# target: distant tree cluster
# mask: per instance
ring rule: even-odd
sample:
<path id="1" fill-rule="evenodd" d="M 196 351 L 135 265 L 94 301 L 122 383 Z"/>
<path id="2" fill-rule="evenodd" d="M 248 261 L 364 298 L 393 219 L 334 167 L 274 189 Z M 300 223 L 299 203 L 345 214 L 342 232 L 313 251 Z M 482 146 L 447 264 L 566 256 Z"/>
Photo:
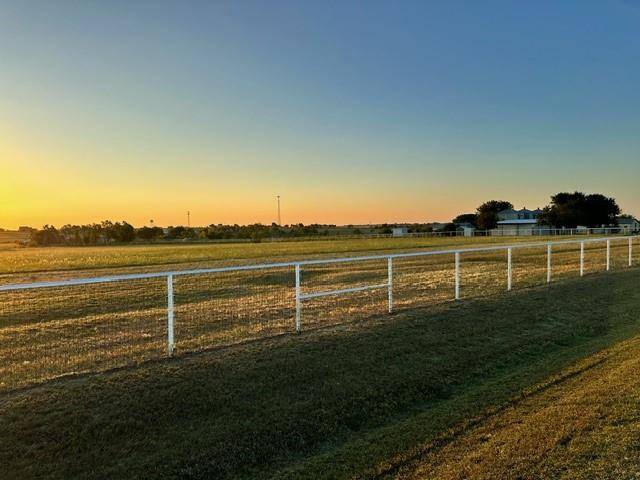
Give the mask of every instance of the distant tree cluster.
<path id="1" fill-rule="evenodd" d="M 91 245 L 115 243 L 127 243 L 133 241 L 136 235 L 134 227 L 126 222 L 118 222 L 104 221 L 99 224 L 75 225 L 65 225 L 58 229 L 50 225 L 45 225 L 41 230 L 33 230 L 31 233 L 31 242 L 37 245 Z"/>
<path id="2" fill-rule="evenodd" d="M 553 226 L 557 228 L 575 228 L 579 226 L 594 227 L 617 225 L 617 216 L 622 212 L 615 199 L 599 194 L 585 194 L 580 192 L 562 193 L 552 196 L 551 204 L 543 209 L 543 213 L 538 219 L 541 224 Z"/>
<path id="3" fill-rule="evenodd" d="M 461 214 L 454 218 L 450 224 L 448 224 L 449 228 L 455 230 L 455 225 L 462 224 L 469 224 L 481 230 L 490 230 L 497 227 L 498 217 L 498 213 L 505 210 L 514 208 L 511 202 L 500 200 L 491 200 L 480 205 L 474 213 Z"/>
<path id="4" fill-rule="evenodd" d="M 98 224 L 76 225 L 66 225 L 58 229 L 50 225 L 46 225 L 38 230 L 34 229 L 31 233 L 31 243 L 35 245 L 95 245 L 134 242 L 214 240 L 239 240 L 260 241 L 267 238 L 287 238 L 328 235 L 332 234 L 330 229 L 336 229 L 335 225 L 321 225 L 317 224 L 309 225 L 298 224 L 285 226 L 256 224 L 250 225 L 211 225 L 205 228 L 194 228 L 182 226 L 171 226 L 165 229 L 156 226 L 152 227 L 146 226 L 136 229 L 127 222 L 117 222 L 105 221 Z"/>
<path id="5" fill-rule="evenodd" d="M 572 193 L 559 193 L 551 197 L 551 204 L 544 208 L 542 213 L 538 218 L 538 223 L 556 228 L 596 227 L 616 225 L 618 216 L 621 212 L 616 200 L 601 194 L 587 194 L 580 192 Z M 462 214 L 453 219 L 447 227 L 452 228 L 456 225 L 467 223 L 472 225 L 481 230 L 489 230 L 497 228 L 498 212 L 514 208 L 511 202 L 499 200 L 491 200 L 480 205 L 474 213 Z"/>
<path id="6" fill-rule="evenodd" d="M 243 225 L 211 225 L 204 230 L 203 234 L 204 238 L 212 240 L 227 239 L 248 239 L 254 241 L 260 241 L 267 238 L 289 238 L 328 235 L 330 234 L 330 228 L 335 228 L 335 225 L 322 225 L 316 224 L 308 225 L 298 224 L 283 226 L 273 223 L 269 226 L 261 224 Z"/>

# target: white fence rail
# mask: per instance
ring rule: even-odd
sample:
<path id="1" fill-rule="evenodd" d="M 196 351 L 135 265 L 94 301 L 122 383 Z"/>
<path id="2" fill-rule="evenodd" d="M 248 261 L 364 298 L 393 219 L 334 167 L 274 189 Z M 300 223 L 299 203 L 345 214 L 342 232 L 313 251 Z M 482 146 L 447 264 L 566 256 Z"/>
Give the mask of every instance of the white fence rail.
<path id="1" fill-rule="evenodd" d="M 315 324 L 314 317 L 325 314 L 330 308 L 324 303 L 348 296 L 365 299 L 347 307 L 335 309 L 334 323 L 362 313 L 379 314 L 378 306 L 384 301 L 386 312 L 418 304 L 417 299 L 431 296 L 446 299 L 446 289 L 451 288 L 449 299 L 462 300 L 464 285 L 491 279 L 495 288 L 507 291 L 540 275 L 540 283 L 552 283 L 556 259 L 558 276 L 574 270 L 582 277 L 587 273 L 588 254 L 596 260 L 591 270 L 612 270 L 612 265 L 630 267 L 634 265 L 634 246 L 639 236 L 629 236 L 485 246 L 481 247 L 249 265 L 108 276 L 55 281 L 0 285 L 0 390 L 79 372 L 96 371 L 137 361 L 215 346 L 250 336 L 263 336 L 288 330 L 300 333 L 306 323 Z M 166 285 L 164 302 L 157 293 L 162 283 Z M 155 297 L 147 301 L 147 289 L 153 287 Z M 93 337 L 84 344 L 84 335 Z M 88 289 L 79 294 L 74 288 Z M 102 302 L 111 304 L 105 311 Z M 219 326 L 230 318 L 225 328 Z M 158 350 L 164 342 L 163 354 Z M 309 307 L 309 317 L 303 315 Z"/>

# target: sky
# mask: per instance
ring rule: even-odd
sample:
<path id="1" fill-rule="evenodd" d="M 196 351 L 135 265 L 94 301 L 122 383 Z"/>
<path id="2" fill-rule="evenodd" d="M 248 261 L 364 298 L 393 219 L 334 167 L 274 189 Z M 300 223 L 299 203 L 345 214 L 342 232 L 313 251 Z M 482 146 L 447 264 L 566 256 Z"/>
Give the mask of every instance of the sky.
<path id="1" fill-rule="evenodd" d="M 282 197 L 282 223 L 361 223 L 446 221 L 490 199 L 507 199 L 519 207 L 542 207 L 558 191 L 600 192 L 615 197 L 625 212 L 640 215 L 640 0 L 512 1 L 201 1 L 0 1 L 0 227 L 126 220 L 137 226 L 186 224 L 189 210 L 192 224 L 273 222 L 277 219 L 276 194 Z"/>

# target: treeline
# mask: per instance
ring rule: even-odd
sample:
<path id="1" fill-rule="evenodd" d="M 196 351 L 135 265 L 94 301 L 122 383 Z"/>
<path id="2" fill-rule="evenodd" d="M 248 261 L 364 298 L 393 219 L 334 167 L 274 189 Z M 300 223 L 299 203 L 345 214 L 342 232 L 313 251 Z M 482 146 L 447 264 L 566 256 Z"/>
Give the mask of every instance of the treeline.
<path id="1" fill-rule="evenodd" d="M 601 194 L 587 194 L 580 192 L 567 193 L 563 192 L 552 196 L 550 205 L 544 208 L 543 212 L 538 220 L 542 225 L 572 228 L 579 226 L 591 227 L 612 226 L 618 226 L 617 216 L 622 212 L 615 199 Z"/>
<path id="2" fill-rule="evenodd" d="M 38 245 L 93 245 L 115 243 L 128 243 L 133 241 L 136 237 L 136 232 L 134 227 L 126 222 L 118 222 L 104 221 L 98 224 L 76 225 L 65 225 L 59 229 L 50 225 L 45 225 L 42 229 L 31 231 L 31 243 Z"/>
<path id="3" fill-rule="evenodd" d="M 417 234 L 422 233 L 430 233 L 435 231 L 433 224 L 405 224 L 407 223 L 399 224 L 390 224 L 387 223 L 378 225 L 371 226 L 368 233 L 373 234 L 377 234 L 388 235 L 393 233 L 393 229 L 396 228 L 402 227 L 407 229 L 407 233 L 413 233 Z M 353 232 L 355 234 L 359 234 L 364 233 L 359 229 L 355 228 Z"/>
<path id="4" fill-rule="evenodd" d="M 580 226 L 589 228 L 606 227 L 615 227 L 618 223 L 617 219 L 621 212 L 620 208 L 615 199 L 601 194 L 586 194 L 582 192 L 562 192 L 552 196 L 550 204 L 542 209 L 536 218 L 538 225 L 554 228 L 575 228 Z M 514 205 L 510 201 L 492 200 L 481 204 L 474 213 L 461 214 L 455 218 L 444 228 L 454 230 L 457 225 L 468 224 L 473 226 L 480 230 L 489 230 L 497 228 L 498 216 L 501 211 L 513 209 Z"/>
<path id="5" fill-rule="evenodd" d="M 248 225 L 212 225 L 202 228 L 194 228 L 182 226 L 172 226 L 167 228 L 153 227 L 143 227 L 137 229 L 125 221 L 121 222 L 104 221 L 100 223 L 81 225 L 65 225 L 59 228 L 47 224 L 41 229 L 32 231 L 30 241 L 32 245 L 44 246 L 49 245 L 100 245 L 135 242 L 217 240 L 245 240 L 257 242 L 270 238 L 287 238 L 321 236 L 328 236 L 336 229 L 336 225 L 321 225 L 317 224 L 309 225 L 298 224 L 285 226 L 256 224 Z"/>

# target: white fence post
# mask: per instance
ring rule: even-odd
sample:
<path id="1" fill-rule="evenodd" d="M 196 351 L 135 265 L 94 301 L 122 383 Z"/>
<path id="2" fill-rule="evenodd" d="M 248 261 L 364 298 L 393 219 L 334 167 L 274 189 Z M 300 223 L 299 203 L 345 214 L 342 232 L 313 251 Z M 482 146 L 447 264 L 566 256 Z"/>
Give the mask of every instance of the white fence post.
<path id="1" fill-rule="evenodd" d="M 633 265 L 633 237 L 630 237 L 629 240 L 629 248 L 628 263 L 629 267 L 632 267 Z"/>
<path id="2" fill-rule="evenodd" d="M 547 283 L 551 283 L 552 279 L 552 245 L 548 243 L 547 248 Z"/>
<path id="3" fill-rule="evenodd" d="M 172 356 L 174 352 L 174 303 L 173 280 L 173 275 L 169 274 L 167 277 L 167 345 L 168 356 Z"/>
<path id="4" fill-rule="evenodd" d="M 461 257 L 460 252 L 455 252 L 455 300 L 460 300 L 461 296 L 460 295 L 460 282 L 461 284 L 460 261 Z"/>
<path id="5" fill-rule="evenodd" d="M 388 309 L 389 313 L 393 313 L 393 258 L 389 256 L 388 261 Z"/>
<path id="6" fill-rule="evenodd" d="M 301 297 L 301 281 L 300 264 L 295 264 L 295 289 L 296 311 L 296 316 L 295 321 L 296 333 L 300 334 L 301 330 L 301 313 L 302 305 L 300 295 Z"/>
<path id="7" fill-rule="evenodd" d="M 611 241 L 607 239 L 606 244 L 606 270 L 610 272 L 611 264 Z"/>
<path id="8" fill-rule="evenodd" d="M 511 291 L 512 289 L 512 282 L 513 278 L 512 263 L 512 249 L 510 246 L 507 251 L 508 267 L 507 269 L 508 271 L 507 291 Z"/>
<path id="9" fill-rule="evenodd" d="M 581 241 L 580 246 L 580 277 L 584 276 L 585 272 L 585 243 Z"/>

